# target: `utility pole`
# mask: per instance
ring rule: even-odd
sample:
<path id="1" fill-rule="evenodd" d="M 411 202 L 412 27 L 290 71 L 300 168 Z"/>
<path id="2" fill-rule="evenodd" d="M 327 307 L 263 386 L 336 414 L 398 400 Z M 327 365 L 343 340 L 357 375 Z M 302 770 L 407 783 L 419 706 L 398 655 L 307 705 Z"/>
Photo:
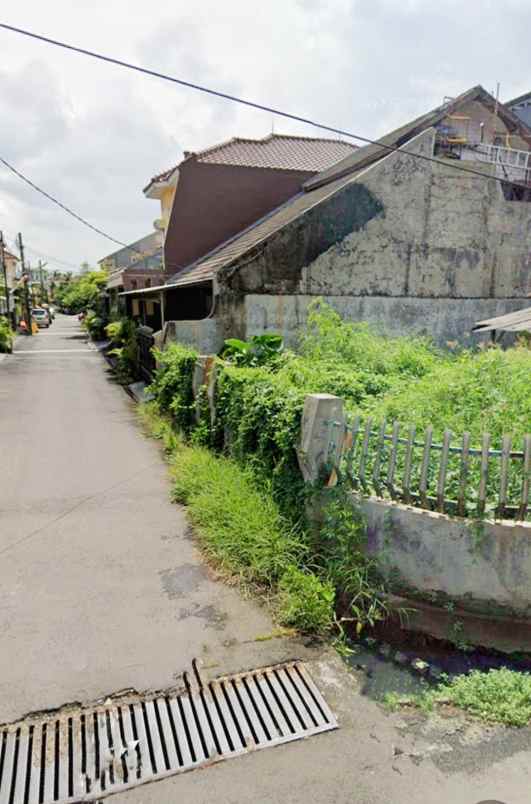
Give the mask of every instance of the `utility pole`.
<path id="1" fill-rule="evenodd" d="M 32 324 L 30 300 L 29 281 L 30 277 L 26 274 L 26 270 L 24 256 L 24 250 L 21 232 L 18 236 L 17 242 L 20 254 L 21 263 L 24 288 L 24 301 L 26 325 L 27 325 L 26 334 L 33 336 L 32 328 Z"/>
<path id="2" fill-rule="evenodd" d="M 6 298 L 6 312 L 8 320 L 12 325 L 11 317 L 10 300 L 8 282 L 7 272 L 7 268 L 5 256 L 5 245 L 2 231 L 0 231 L 0 264 L 2 268 L 3 274 Z"/>
<path id="3" fill-rule="evenodd" d="M 45 289 L 44 285 L 43 270 L 45 266 L 46 268 L 47 263 L 43 263 L 40 259 L 38 265 L 39 270 L 39 274 L 41 291 L 41 305 L 43 301 L 49 302 L 46 292 L 46 300 L 45 297 Z"/>

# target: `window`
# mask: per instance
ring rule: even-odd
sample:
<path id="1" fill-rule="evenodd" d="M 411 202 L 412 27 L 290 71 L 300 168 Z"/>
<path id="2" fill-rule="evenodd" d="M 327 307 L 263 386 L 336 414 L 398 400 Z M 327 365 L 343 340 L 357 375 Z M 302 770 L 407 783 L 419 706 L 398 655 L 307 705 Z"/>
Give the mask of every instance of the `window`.
<path id="1" fill-rule="evenodd" d="M 131 280 L 131 288 L 134 290 L 138 289 L 137 288 L 137 281 L 135 280 Z"/>
<path id="2" fill-rule="evenodd" d="M 146 288 L 151 287 L 151 280 L 149 277 L 145 282 L 145 286 Z"/>

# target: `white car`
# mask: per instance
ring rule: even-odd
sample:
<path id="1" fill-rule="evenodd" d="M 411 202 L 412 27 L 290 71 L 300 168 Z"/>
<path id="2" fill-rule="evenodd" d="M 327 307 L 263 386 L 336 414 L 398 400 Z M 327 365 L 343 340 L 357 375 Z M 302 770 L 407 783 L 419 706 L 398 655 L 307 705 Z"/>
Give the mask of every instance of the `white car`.
<path id="1" fill-rule="evenodd" d="M 50 325 L 50 318 L 47 310 L 43 308 L 33 308 L 31 312 L 32 318 L 35 322 L 39 328 L 48 328 Z"/>

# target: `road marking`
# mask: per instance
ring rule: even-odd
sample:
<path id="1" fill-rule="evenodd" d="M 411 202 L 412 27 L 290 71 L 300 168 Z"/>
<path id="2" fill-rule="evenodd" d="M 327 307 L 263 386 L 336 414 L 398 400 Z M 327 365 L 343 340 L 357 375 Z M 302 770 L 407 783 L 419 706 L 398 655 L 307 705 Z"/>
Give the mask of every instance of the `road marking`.
<path id="1" fill-rule="evenodd" d="M 74 348 L 70 349 L 45 349 L 23 350 L 14 350 L 13 353 L 14 355 L 19 354 L 29 354 L 58 353 L 84 353 L 89 352 L 97 354 L 97 350 L 89 347 L 89 348 L 78 349 Z"/>

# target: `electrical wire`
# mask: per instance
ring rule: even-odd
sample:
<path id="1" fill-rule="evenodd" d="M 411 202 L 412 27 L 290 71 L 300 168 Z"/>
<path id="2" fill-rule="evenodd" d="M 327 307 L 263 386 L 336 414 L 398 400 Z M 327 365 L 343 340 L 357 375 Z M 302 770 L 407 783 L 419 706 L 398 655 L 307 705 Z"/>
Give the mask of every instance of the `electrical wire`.
<path id="1" fill-rule="evenodd" d="M 128 244 L 124 243 L 103 231 L 89 222 L 80 215 L 43 189 L 37 185 L 18 170 L 4 158 L 0 156 L 0 163 L 2 164 L 20 179 L 59 207 L 68 214 L 96 233 L 104 237 L 110 241 L 123 247 L 129 247 Z"/>
<path id="2" fill-rule="evenodd" d="M 213 96 L 301 123 L 332 133 L 354 139 L 364 143 L 374 145 L 390 152 L 400 151 L 421 160 L 442 164 L 441 160 L 425 154 L 409 152 L 401 147 L 391 145 L 375 140 L 304 117 L 204 86 L 121 60 L 114 57 L 83 48 L 4 23 L 0 23 L 0 28 L 40 41 L 108 63 L 167 81 Z M 509 183 L 521 186 L 517 183 L 470 168 L 458 165 L 455 161 L 445 160 L 443 164 L 461 172 L 478 176 L 505 184 Z M 108 238 L 117 242 L 114 238 Z"/>
<path id="3" fill-rule="evenodd" d="M 61 265 L 73 271 L 79 271 L 80 266 L 65 260 L 45 253 L 37 249 L 25 242 L 24 245 L 25 250 L 31 252 L 38 257 L 42 258 Z M 10 252 L 15 255 L 18 251 L 17 238 L 15 234 L 7 230 L 6 227 L 0 224 L 0 230 L 4 233 L 6 242 Z"/>

